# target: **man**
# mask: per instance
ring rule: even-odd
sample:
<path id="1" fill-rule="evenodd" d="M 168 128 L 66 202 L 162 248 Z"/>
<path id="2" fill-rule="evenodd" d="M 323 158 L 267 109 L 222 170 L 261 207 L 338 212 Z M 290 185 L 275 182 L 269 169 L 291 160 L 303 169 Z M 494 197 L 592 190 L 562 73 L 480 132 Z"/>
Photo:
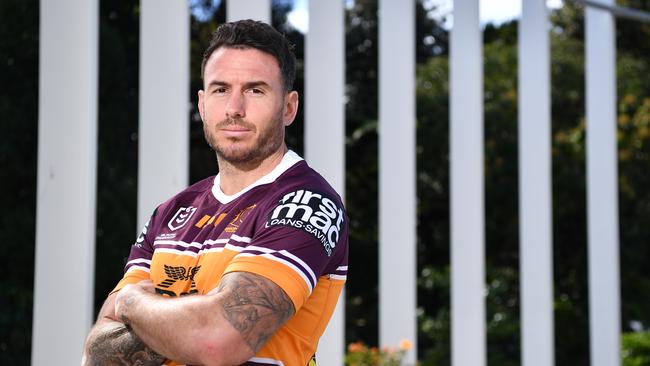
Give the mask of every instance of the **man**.
<path id="1" fill-rule="evenodd" d="M 304 366 L 311 361 L 346 279 L 348 247 L 348 221 L 340 198 L 330 186 L 295 153 L 287 149 L 284 139 L 285 127 L 293 123 L 298 107 L 298 95 L 292 88 L 295 72 L 295 58 L 286 39 L 271 27 L 259 22 L 247 20 L 222 25 L 216 30 L 202 62 L 203 89 L 198 92 L 198 104 L 206 140 L 216 153 L 220 173 L 195 184 L 158 206 L 132 248 L 123 278 L 106 300 L 87 338 L 82 364 L 97 365 L 271 365 Z"/>

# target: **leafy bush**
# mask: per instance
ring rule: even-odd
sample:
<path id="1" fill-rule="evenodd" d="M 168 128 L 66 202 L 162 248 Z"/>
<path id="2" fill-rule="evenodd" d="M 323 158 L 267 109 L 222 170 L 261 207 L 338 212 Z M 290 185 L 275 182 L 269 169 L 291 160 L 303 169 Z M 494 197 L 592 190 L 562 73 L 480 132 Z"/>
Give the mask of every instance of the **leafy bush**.
<path id="1" fill-rule="evenodd" d="M 362 342 L 355 342 L 348 345 L 348 351 L 345 356 L 345 366 L 398 366 L 402 365 L 402 361 L 406 352 L 407 351 L 412 348 L 412 343 L 406 340 L 402 340 L 398 348 L 392 347 L 393 348 L 385 347 L 381 349 L 374 347 L 369 348 Z"/>
<path id="2" fill-rule="evenodd" d="M 640 332 L 624 333 L 622 336 L 622 346 L 623 366 L 650 366 L 650 331 Z"/>

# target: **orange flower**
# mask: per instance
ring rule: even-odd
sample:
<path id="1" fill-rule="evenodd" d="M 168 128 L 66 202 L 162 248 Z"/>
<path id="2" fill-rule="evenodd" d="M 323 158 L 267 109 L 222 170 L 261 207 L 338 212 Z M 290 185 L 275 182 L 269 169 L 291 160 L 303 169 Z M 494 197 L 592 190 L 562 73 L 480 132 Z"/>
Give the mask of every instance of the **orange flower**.
<path id="1" fill-rule="evenodd" d="M 360 352 L 364 350 L 365 348 L 362 342 L 354 342 L 354 343 L 350 343 L 348 346 L 348 351 L 351 352 Z"/>
<path id="2" fill-rule="evenodd" d="M 408 350 L 412 348 L 413 346 L 412 342 L 406 339 L 402 339 L 399 344 L 399 348 L 402 350 Z"/>

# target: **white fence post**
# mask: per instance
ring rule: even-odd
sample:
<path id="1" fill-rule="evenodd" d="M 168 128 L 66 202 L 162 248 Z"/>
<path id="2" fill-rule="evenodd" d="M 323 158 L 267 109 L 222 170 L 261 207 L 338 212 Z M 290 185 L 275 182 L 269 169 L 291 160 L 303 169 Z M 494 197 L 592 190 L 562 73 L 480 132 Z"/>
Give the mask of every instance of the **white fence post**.
<path id="1" fill-rule="evenodd" d="M 483 114 L 482 36 L 479 21 L 479 0 L 455 0 L 453 9 L 454 23 L 451 32 L 450 57 L 450 99 L 450 116 L 451 120 L 450 133 L 451 220 L 451 268 L 452 364 L 456 366 L 482 366 L 486 364 L 485 305 L 484 217 Z"/>
<path id="2" fill-rule="evenodd" d="M 616 100 L 615 24 L 613 16 L 607 11 L 587 7 L 585 25 L 586 47 L 586 73 L 587 125 L 586 136 L 587 154 L 588 257 L 589 263 L 589 300 L 591 361 L 594 366 L 616 366 L 621 364 L 620 343 L 620 295 L 619 262 L 618 199 Z M 603 4 L 614 5 L 614 0 L 599 0 Z"/>
<path id="3" fill-rule="evenodd" d="M 519 26 L 519 152 L 520 256 L 521 322 L 522 365 L 527 366 L 554 366 L 553 285 L 553 280 L 551 156 L 550 79 L 550 56 L 548 12 L 544 0 L 522 2 L 522 16 Z"/>
<path id="4" fill-rule="evenodd" d="M 159 204 L 187 186 L 189 173 L 189 12 L 188 3 L 182 0 L 167 1 L 149 0 L 141 0 L 140 38 L 140 92 L 139 137 L 138 192 L 138 233 L 149 218 L 154 208 Z"/>
<path id="5" fill-rule="evenodd" d="M 380 342 L 382 346 L 396 347 L 403 338 L 417 345 L 416 312 L 416 181 L 415 138 L 416 134 L 415 111 L 415 0 L 379 0 L 379 180 L 379 301 L 379 326 Z M 415 347 L 406 354 L 406 363 L 414 364 L 417 356 Z"/>
<path id="6" fill-rule="evenodd" d="M 344 9 L 342 0 L 310 0 L 308 12 L 311 16 L 305 42 L 305 115 L 305 157 L 309 164 L 322 174 L 340 195 L 345 197 L 345 146 L 344 73 Z M 322 365 L 342 365 L 345 348 L 345 292 L 341 293 L 338 304 L 326 330 L 319 343 L 317 353 L 317 364 Z"/>
<path id="7" fill-rule="evenodd" d="M 40 1 L 40 20 L 38 160 L 35 274 L 31 365 L 59 364 L 64 365 L 79 364 L 85 337 L 91 325 L 93 314 L 97 145 L 98 45 L 98 25 L 99 9 L 97 0 Z"/>

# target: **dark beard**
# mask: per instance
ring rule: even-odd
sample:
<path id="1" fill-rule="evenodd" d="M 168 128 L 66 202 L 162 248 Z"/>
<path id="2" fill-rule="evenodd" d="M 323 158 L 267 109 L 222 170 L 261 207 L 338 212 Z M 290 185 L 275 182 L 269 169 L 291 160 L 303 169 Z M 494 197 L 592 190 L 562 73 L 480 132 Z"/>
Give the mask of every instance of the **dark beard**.
<path id="1" fill-rule="evenodd" d="M 284 130 L 282 120 L 282 110 L 274 116 L 272 123 L 272 127 L 260 136 L 254 147 L 246 151 L 242 151 L 233 152 L 227 148 L 222 149 L 217 144 L 212 137 L 211 131 L 206 128 L 206 124 L 203 125 L 204 131 L 204 138 L 208 144 L 216 154 L 218 158 L 232 165 L 237 165 L 243 168 L 248 167 L 253 168 L 258 165 L 266 158 L 279 149 L 284 141 Z M 230 125 L 237 125 L 255 131 L 257 127 L 243 119 L 233 119 L 231 118 L 221 121 L 213 127 L 217 129 Z"/>

